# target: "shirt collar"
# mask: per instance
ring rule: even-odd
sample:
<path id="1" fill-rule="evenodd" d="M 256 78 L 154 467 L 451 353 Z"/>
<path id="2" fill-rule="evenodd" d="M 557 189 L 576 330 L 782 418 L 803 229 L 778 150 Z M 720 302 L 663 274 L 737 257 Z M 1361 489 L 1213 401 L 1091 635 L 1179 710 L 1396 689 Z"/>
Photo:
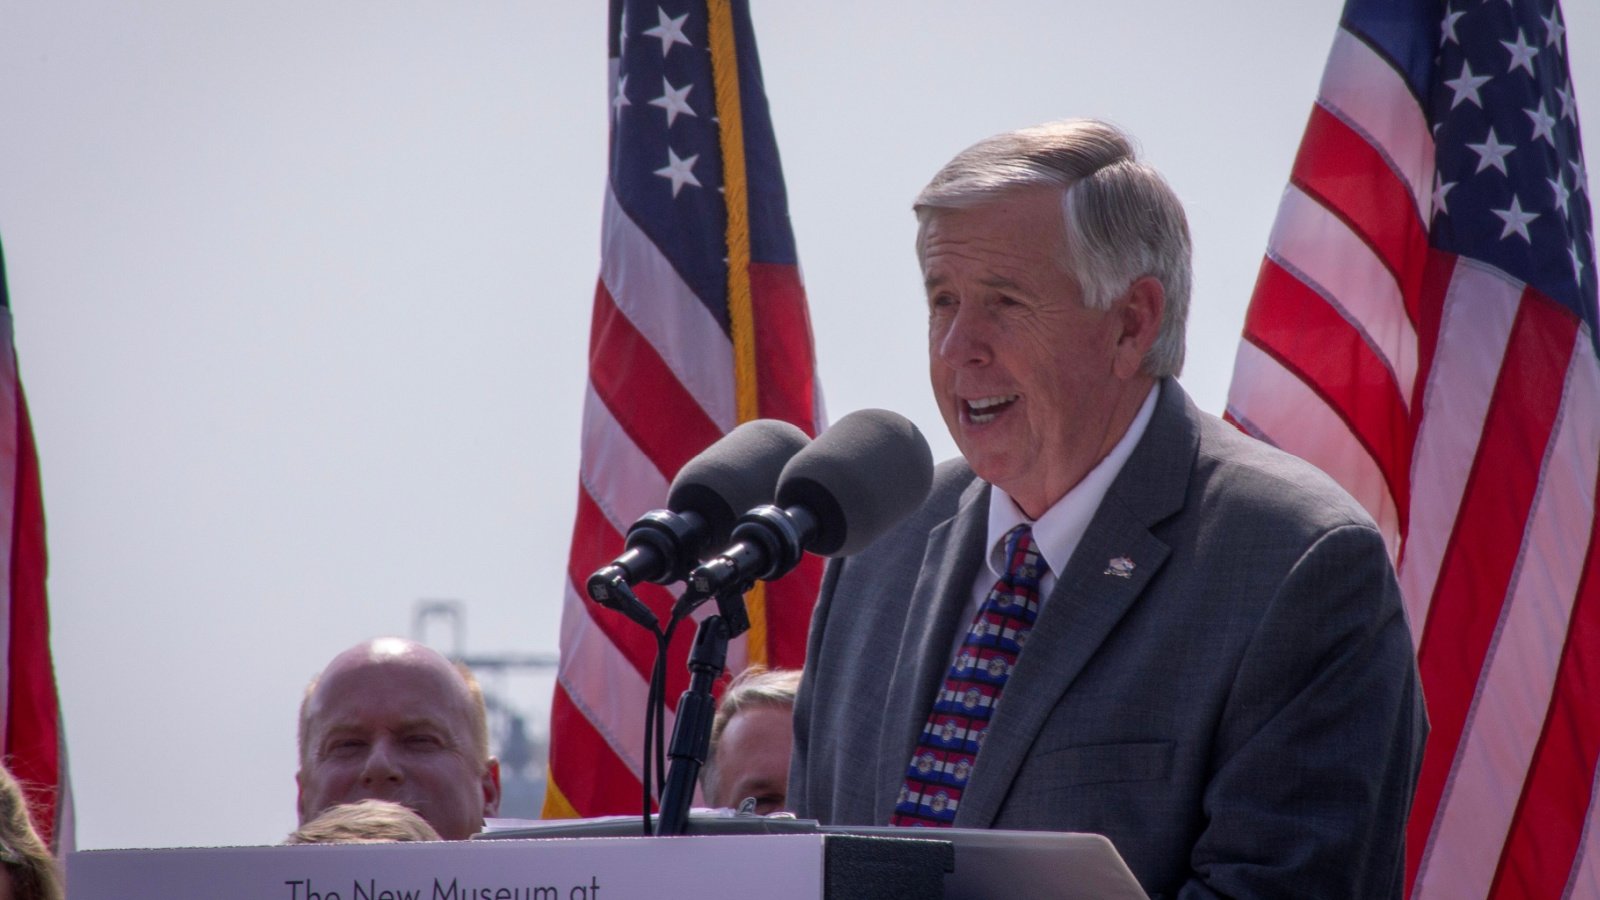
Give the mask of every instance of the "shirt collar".
<path id="1" fill-rule="evenodd" d="M 1071 489 L 1036 521 L 1031 522 L 1010 497 L 1001 489 L 991 484 L 987 534 L 989 551 L 987 563 L 997 579 L 1003 575 L 1006 567 L 1004 538 L 1011 529 L 1020 524 L 1031 523 L 1034 542 L 1053 575 L 1061 573 L 1075 550 L 1106 493 L 1143 435 L 1153 415 L 1160 388 L 1158 383 L 1151 388 L 1127 431 L 1107 455 Z"/>

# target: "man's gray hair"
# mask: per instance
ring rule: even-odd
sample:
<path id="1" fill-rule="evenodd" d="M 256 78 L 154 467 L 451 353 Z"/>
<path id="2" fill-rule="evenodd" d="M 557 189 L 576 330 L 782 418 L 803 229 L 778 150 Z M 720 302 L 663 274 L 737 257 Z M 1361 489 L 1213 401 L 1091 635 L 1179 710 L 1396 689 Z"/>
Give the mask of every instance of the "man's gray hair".
<path id="1" fill-rule="evenodd" d="M 1077 283 L 1088 308 L 1107 309 L 1138 277 L 1153 276 L 1163 287 L 1166 303 L 1157 339 L 1143 361 L 1141 370 L 1155 378 L 1179 375 L 1184 359 L 1185 327 L 1192 280 L 1191 243 L 1182 204 L 1157 170 L 1137 160 L 1132 139 L 1113 125 L 1089 118 L 1054 122 L 992 136 L 961 152 L 934 176 L 913 205 L 919 221 L 917 248 L 920 259 L 929 218 L 936 210 L 977 207 L 1018 189 L 1055 186 L 1061 188 L 1065 243 L 1062 266 Z"/>

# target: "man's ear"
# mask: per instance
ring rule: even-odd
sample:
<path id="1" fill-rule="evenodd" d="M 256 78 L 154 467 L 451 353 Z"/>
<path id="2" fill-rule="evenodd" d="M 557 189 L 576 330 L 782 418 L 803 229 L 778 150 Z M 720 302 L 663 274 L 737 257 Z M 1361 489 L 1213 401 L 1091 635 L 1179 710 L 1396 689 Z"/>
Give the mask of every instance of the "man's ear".
<path id="1" fill-rule="evenodd" d="M 499 763 L 495 757 L 489 757 L 481 780 L 484 799 L 484 808 L 483 813 L 485 817 L 496 817 L 501 799 L 501 784 Z"/>
<path id="2" fill-rule="evenodd" d="M 1114 307 L 1120 329 L 1113 359 L 1113 371 L 1119 378 L 1128 379 L 1140 373 L 1143 361 L 1159 335 L 1165 304 L 1164 288 L 1154 276 L 1142 276 L 1134 281 Z"/>
<path id="3" fill-rule="evenodd" d="M 297 788 L 296 795 L 296 803 L 299 822 L 303 826 L 308 820 L 305 807 L 306 791 L 304 781 L 304 770 L 296 772 L 295 779 Z"/>

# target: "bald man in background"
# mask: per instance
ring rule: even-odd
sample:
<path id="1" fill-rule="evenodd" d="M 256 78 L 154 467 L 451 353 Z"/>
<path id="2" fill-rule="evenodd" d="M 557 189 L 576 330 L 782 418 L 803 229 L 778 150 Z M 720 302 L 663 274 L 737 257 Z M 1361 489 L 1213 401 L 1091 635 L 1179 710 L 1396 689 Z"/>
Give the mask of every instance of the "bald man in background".
<path id="1" fill-rule="evenodd" d="M 447 840 L 466 839 L 482 830 L 485 818 L 497 814 L 500 797 L 499 762 L 489 755 L 486 714 L 481 690 L 471 673 L 424 645 L 398 638 L 380 638 L 357 645 L 337 655 L 307 689 L 300 713 L 299 732 L 298 812 L 302 826 L 333 805 L 372 798 L 396 802 L 414 810 Z"/>

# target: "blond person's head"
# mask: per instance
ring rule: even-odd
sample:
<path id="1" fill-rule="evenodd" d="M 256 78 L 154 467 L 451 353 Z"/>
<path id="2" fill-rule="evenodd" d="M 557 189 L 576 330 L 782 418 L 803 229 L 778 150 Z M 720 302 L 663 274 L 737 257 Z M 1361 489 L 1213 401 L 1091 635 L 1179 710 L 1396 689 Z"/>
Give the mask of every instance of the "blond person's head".
<path id="1" fill-rule="evenodd" d="M 0 900 L 63 900 L 64 892 L 57 862 L 32 825 L 25 796 L 19 784 L 9 772 L 0 767 L 0 867 L 6 875 L 0 879 Z"/>
<path id="2" fill-rule="evenodd" d="M 289 835 L 284 844 L 357 843 L 378 843 L 412 841 L 437 841 L 442 839 L 437 831 L 417 813 L 406 807 L 390 801 L 369 799 L 330 807 Z"/>

